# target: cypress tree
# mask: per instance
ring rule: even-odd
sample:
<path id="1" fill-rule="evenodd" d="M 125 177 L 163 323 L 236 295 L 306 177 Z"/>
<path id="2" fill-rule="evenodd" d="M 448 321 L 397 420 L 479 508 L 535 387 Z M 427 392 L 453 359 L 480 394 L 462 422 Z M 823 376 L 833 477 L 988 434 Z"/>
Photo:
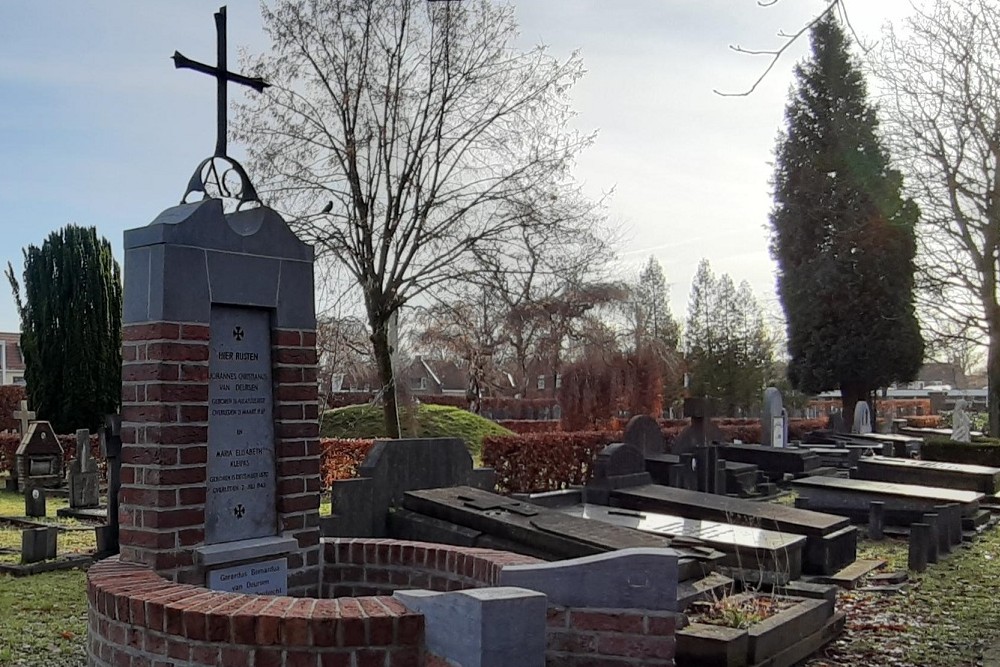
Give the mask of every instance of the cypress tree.
<path id="1" fill-rule="evenodd" d="M 810 394 L 840 388 L 845 415 L 852 415 L 856 400 L 871 400 L 872 391 L 893 382 L 913 380 L 922 362 L 923 343 L 912 303 L 917 205 L 901 196 L 902 176 L 889 166 L 889 157 L 878 136 L 875 109 L 869 104 L 864 79 L 849 52 L 846 37 L 833 15 L 828 15 L 811 30 L 812 55 L 796 68 L 796 87 L 786 108 L 786 128 L 777 143 L 771 251 L 778 264 L 778 290 L 786 316 L 790 361 L 787 375 L 795 388 Z"/>
<path id="2" fill-rule="evenodd" d="M 70 433 L 79 428 L 95 429 L 101 424 L 103 415 L 118 410 L 121 396 L 121 338 L 122 292 L 120 270 L 107 240 L 98 236 L 96 229 L 69 225 L 50 234 L 40 248 L 30 244 L 24 251 L 23 294 L 9 262 L 7 272 L 21 320 L 21 345 L 24 357 L 27 392 L 32 407 L 41 419 L 49 420 L 58 433 Z"/>

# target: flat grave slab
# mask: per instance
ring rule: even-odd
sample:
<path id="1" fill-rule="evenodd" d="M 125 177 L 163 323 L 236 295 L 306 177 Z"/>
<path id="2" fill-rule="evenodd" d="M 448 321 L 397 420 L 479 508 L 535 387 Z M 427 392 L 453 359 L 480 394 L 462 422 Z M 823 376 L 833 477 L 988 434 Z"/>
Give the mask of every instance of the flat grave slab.
<path id="1" fill-rule="evenodd" d="M 720 446 L 720 458 L 730 461 L 753 464 L 768 472 L 794 474 L 805 473 L 820 466 L 820 458 L 811 452 L 789 448 L 778 448 L 759 445 L 747 445 L 728 444 Z"/>
<path id="2" fill-rule="evenodd" d="M 679 552 L 682 579 L 686 578 L 684 561 L 716 561 L 722 557 L 721 553 L 711 547 L 674 544 L 671 538 L 572 516 L 556 510 L 520 501 L 466 486 L 410 491 L 404 495 L 403 506 L 406 510 L 487 534 L 515 544 L 524 545 L 536 553 L 543 553 L 552 559 L 572 558 L 597 554 L 617 549 L 634 547 L 673 548 Z"/>
<path id="3" fill-rule="evenodd" d="M 881 457 L 865 457 L 858 460 L 855 479 L 922 485 L 972 491 L 989 495 L 996 494 L 1000 489 L 1000 468 L 976 465 L 916 460 L 912 459 Z"/>
<path id="4" fill-rule="evenodd" d="M 589 504 L 583 504 L 561 509 L 565 514 L 674 538 L 689 538 L 710 546 L 726 554 L 723 564 L 740 569 L 778 571 L 794 579 L 800 577 L 802 552 L 806 540 L 804 536 L 720 522 L 692 519 L 652 512 L 642 512 Z"/>
<path id="5" fill-rule="evenodd" d="M 934 511 L 935 506 L 952 503 L 957 503 L 962 506 L 964 516 L 976 512 L 984 494 L 976 492 L 919 485 L 813 476 L 792 481 L 792 487 L 798 490 L 808 508 L 830 512 L 866 510 L 872 501 L 884 501 L 886 511 Z"/>
<path id="6" fill-rule="evenodd" d="M 614 490 L 611 495 L 611 505 L 635 510 L 658 512 L 689 518 L 748 525 L 760 528 L 807 536 L 803 561 L 803 572 L 825 574 L 834 572 L 854 561 L 856 555 L 857 531 L 844 517 L 765 502 L 759 502 L 655 485 L 644 485 Z"/>

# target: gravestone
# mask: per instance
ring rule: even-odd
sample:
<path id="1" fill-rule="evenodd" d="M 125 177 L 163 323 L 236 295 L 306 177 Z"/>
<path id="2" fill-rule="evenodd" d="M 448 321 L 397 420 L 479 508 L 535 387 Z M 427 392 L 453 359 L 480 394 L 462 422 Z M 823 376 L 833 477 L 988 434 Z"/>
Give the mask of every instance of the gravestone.
<path id="1" fill-rule="evenodd" d="M 54 526 L 45 527 L 27 528 L 22 531 L 22 539 L 21 560 L 22 564 L 28 564 L 56 558 L 57 554 L 57 544 L 58 528 Z"/>
<path id="2" fill-rule="evenodd" d="M 963 398 L 959 398 L 956 402 L 952 415 L 952 430 L 951 439 L 956 442 L 971 443 L 971 424 L 970 419 L 966 411 L 967 403 Z"/>
<path id="3" fill-rule="evenodd" d="M 20 400 L 20 409 L 12 412 L 13 418 L 18 421 L 18 427 L 19 443 L 24 437 L 28 430 L 30 422 L 36 418 L 36 412 L 28 410 L 28 402 L 25 400 Z M 19 491 L 18 478 L 18 472 L 15 458 L 15 465 L 11 466 L 10 476 L 6 479 L 6 490 L 11 491 Z"/>
<path id="4" fill-rule="evenodd" d="M 863 434 L 872 433 L 871 413 L 869 405 L 866 401 L 858 401 L 855 405 L 852 433 Z"/>
<path id="5" fill-rule="evenodd" d="M 646 456 L 650 456 L 662 454 L 666 451 L 666 443 L 658 422 L 653 418 L 647 415 L 636 415 L 630 419 L 625 428 L 623 439 L 624 443 L 636 448 Z"/>
<path id="6" fill-rule="evenodd" d="M 834 411 L 829 414 L 827 428 L 834 433 L 845 433 L 847 430 L 843 414 L 841 411 Z"/>
<path id="7" fill-rule="evenodd" d="M 44 488 L 39 486 L 30 486 L 26 491 L 24 495 L 25 505 L 25 516 L 33 518 L 46 517 L 46 493 Z"/>
<path id="8" fill-rule="evenodd" d="M 121 432 L 121 416 L 117 414 L 105 415 L 105 423 L 100 434 L 100 442 L 103 456 L 107 462 L 108 494 L 107 524 L 95 528 L 97 539 L 97 553 L 101 558 L 119 553 L 119 493 L 121 486 L 121 451 L 122 447 Z"/>
<path id="9" fill-rule="evenodd" d="M 613 443 L 606 446 L 598 453 L 595 463 L 593 476 L 584 489 L 584 497 L 587 502 L 608 504 L 610 492 L 616 488 L 652 483 L 652 479 L 646 468 L 646 459 L 641 450 L 626 443 Z"/>
<path id="10" fill-rule="evenodd" d="M 91 454 L 90 439 L 90 432 L 86 429 L 81 429 L 76 431 L 76 456 L 70 465 L 69 480 L 69 504 L 71 508 L 95 508 L 99 506 L 99 476 L 97 463 Z"/>
<path id="11" fill-rule="evenodd" d="M 677 455 L 694 453 L 695 447 L 703 447 L 714 442 L 725 442 L 725 436 L 712 421 L 712 417 L 715 411 L 715 400 L 701 396 L 684 399 L 684 413 L 686 417 L 690 418 L 691 424 L 682 431 L 670 444 L 670 453 Z"/>
<path id="12" fill-rule="evenodd" d="M 19 490 L 23 491 L 32 485 L 56 488 L 63 485 L 63 449 L 50 424 L 46 421 L 36 421 L 30 423 L 15 453 L 15 463 Z"/>
<path id="13" fill-rule="evenodd" d="M 781 392 L 776 387 L 768 387 L 764 394 L 764 401 L 761 419 L 761 444 L 781 448 L 785 447 L 788 442 L 788 420 L 787 413 L 783 406 Z"/>
<path id="14" fill-rule="evenodd" d="M 466 485 L 491 490 L 495 485 L 495 472 L 489 468 L 474 468 L 472 458 L 464 442 L 456 438 L 425 438 L 417 439 L 377 440 L 358 469 L 358 478 L 334 481 L 331 490 L 332 514 L 322 520 L 323 535 L 327 537 L 384 537 L 389 535 L 390 526 L 388 522 L 390 510 L 401 505 L 406 491 Z"/>

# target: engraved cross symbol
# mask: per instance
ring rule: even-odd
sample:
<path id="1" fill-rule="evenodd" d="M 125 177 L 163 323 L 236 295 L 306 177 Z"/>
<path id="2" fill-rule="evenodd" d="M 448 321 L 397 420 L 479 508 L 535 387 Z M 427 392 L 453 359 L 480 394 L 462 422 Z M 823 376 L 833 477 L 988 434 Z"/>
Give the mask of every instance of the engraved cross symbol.
<path id="1" fill-rule="evenodd" d="M 240 326 L 236 326 L 233 330 L 233 336 L 236 341 L 242 341 L 244 337 L 244 329 Z"/>
<path id="2" fill-rule="evenodd" d="M 246 509 L 243 504 L 239 504 L 232 510 L 236 518 L 239 519 L 243 518 L 246 512 Z"/>

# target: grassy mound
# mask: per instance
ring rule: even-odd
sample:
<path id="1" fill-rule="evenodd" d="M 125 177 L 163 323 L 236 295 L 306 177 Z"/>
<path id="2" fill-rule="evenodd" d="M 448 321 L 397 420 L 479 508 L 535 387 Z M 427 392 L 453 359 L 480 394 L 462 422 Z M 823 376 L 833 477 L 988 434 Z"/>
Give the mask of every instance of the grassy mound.
<path id="1" fill-rule="evenodd" d="M 457 437 L 463 439 L 474 458 L 479 461 L 483 438 L 490 435 L 514 435 L 510 431 L 489 420 L 459 408 L 422 403 L 417 409 L 406 409 L 399 415 L 404 437 Z M 336 438 L 373 438 L 386 437 L 381 406 L 356 405 L 325 411 L 321 421 L 321 437 Z"/>

